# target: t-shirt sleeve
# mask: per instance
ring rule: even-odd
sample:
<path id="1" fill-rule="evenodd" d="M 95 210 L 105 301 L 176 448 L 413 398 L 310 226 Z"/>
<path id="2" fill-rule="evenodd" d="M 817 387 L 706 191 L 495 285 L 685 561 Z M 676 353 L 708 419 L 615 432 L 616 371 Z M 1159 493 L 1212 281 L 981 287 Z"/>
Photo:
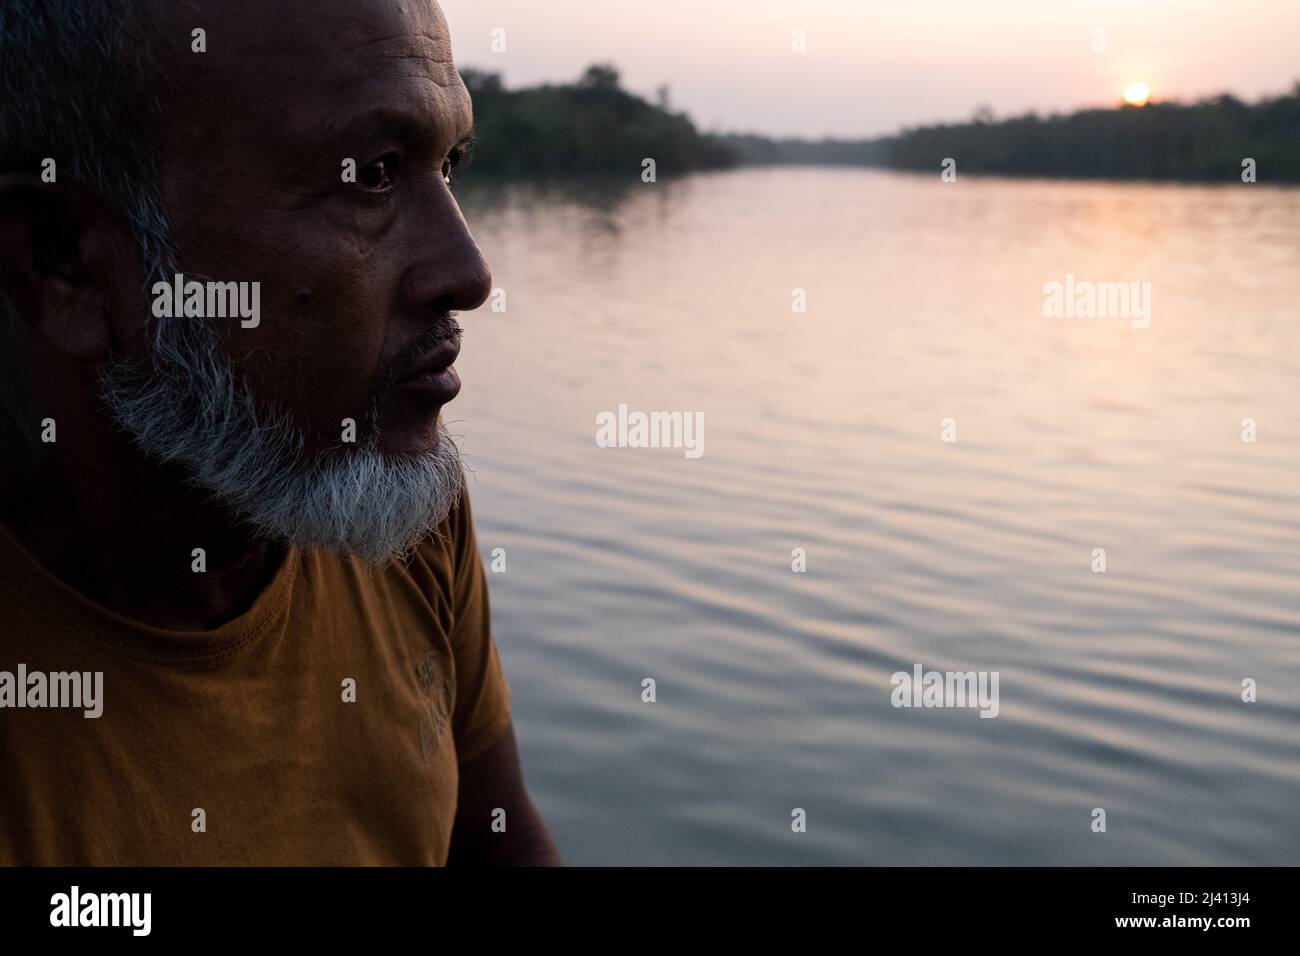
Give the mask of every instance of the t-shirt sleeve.
<path id="1" fill-rule="evenodd" d="M 455 660 L 455 700 L 452 723 L 458 762 L 463 764 L 485 752 L 500 738 L 510 724 L 511 695 L 492 635 L 488 591 L 482 558 L 479 553 L 467 492 L 452 517 L 454 567 L 452 580 L 454 623 L 450 639 Z"/>

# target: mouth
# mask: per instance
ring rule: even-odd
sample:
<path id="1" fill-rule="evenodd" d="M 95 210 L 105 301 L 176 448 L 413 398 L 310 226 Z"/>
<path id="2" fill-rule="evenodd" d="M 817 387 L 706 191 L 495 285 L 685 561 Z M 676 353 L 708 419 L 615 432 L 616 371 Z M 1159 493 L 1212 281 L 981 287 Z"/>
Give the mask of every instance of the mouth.
<path id="1" fill-rule="evenodd" d="M 460 390 L 461 382 L 453 363 L 459 355 L 459 344 L 451 340 L 444 340 L 427 353 L 416 360 L 406 372 L 394 382 L 394 387 L 409 397 L 442 404 L 452 401 Z"/>

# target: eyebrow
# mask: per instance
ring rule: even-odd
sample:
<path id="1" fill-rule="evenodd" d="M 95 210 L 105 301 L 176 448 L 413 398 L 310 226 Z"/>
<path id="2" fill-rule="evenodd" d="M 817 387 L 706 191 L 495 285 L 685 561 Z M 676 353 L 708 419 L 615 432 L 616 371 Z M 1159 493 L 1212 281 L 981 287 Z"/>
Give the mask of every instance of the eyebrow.
<path id="1" fill-rule="evenodd" d="M 454 148 L 460 148 L 464 153 L 468 153 L 473 150 L 478 146 L 478 140 L 476 127 L 471 126 L 467 133 L 455 144 Z"/>
<path id="2" fill-rule="evenodd" d="M 330 130 L 327 137 L 329 141 L 352 143 L 360 139 L 367 141 L 391 140 L 406 144 L 432 144 L 441 139 L 442 131 L 406 110 L 381 107 L 361 114 Z M 478 140 L 473 126 L 453 144 L 451 148 L 472 149 Z"/>

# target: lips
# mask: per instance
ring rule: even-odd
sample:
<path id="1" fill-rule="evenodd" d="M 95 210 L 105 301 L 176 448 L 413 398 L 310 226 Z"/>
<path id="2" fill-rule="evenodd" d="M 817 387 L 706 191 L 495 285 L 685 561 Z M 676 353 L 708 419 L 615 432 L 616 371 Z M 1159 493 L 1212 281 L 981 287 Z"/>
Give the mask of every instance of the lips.
<path id="1" fill-rule="evenodd" d="M 431 376 L 441 372 L 449 368 L 457 358 L 460 350 L 459 345 L 451 341 L 445 341 L 419 359 L 397 380 L 398 384 L 403 384 Z"/>
<path id="2" fill-rule="evenodd" d="M 461 387 L 459 376 L 453 364 L 459 353 L 459 345 L 452 341 L 444 341 L 416 361 L 395 383 L 396 389 L 409 398 L 418 399 L 421 403 L 444 404 L 455 398 Z"/>

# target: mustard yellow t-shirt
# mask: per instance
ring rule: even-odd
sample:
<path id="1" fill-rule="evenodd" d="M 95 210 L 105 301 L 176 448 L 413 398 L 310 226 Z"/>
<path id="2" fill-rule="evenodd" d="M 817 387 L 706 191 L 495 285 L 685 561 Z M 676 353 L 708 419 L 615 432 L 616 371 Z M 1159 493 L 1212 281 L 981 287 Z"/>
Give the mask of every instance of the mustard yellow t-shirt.
<path id="1" fill-rule="evenodd" d="M 378 571 L 326 551 L 291 549 L 274 578 L 246 613 L 213 631 L 177 632 L 146 626 L 103 608 L 61 583 L 0 526 L 0 865 L 440 865 L 446 860 L 457 801 L 458 766 L 488 749 L 509 726 L 510 696 L 490 631 L 487 591 L 467 498 L 409 560 Z"/>

